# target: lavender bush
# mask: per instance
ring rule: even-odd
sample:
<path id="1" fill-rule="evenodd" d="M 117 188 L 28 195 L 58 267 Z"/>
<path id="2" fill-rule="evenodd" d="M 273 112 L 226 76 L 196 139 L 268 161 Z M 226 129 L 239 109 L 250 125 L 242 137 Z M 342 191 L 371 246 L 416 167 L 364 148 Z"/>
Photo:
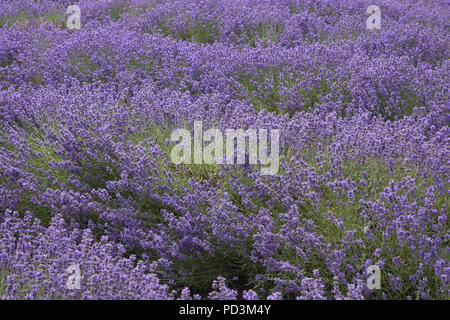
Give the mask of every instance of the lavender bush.
<path id="1" fill-rule="evenodd" d="M 9 299 L 448 299 L 450 291 L 449 166 L 450 7 L 444 1 L 288 0 L 121 0 L 41 1 L 23 0 L 0 2 L 0 298 Z M 280 169 L 277 175 L 261 177 L 258 165 L 176 165 L 170 161 L 171 132 L 177 128 L 192 128 L 194 121 L 202 121 L 212 128 L 263 128 L 280 130 Z M 371 5 L 379 5 L 382 15 L 381 29 L 366 29 L 366 9 Z M 66 7 L 77 4 L 81 12 L 81 31 L 66 28 Z M 381 289 L 369 289 L 367 267 L 376 265 L 381 271 Z M 82 282 L 77 290 L 67 285 L 69 266 L 78 265 Z"/>

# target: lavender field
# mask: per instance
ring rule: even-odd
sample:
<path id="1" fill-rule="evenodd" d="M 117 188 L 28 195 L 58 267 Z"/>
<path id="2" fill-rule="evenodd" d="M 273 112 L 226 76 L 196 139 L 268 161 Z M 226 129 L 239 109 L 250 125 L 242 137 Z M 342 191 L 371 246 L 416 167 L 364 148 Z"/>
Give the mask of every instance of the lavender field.
<path id="1" fill-rule="evenodd" d="M 450 152 L 450 2 L 440 0 L 83 0 L 0 1 L 0 299 L 244 299 L 249 300 L 450 299 L 450 220 L 449 216 Z M 170 155 L 177 144 L 172 133 L 180 128 L 194 133 L 194 123 L 202 122 L 203 130 L 252 129 L 279 132 L 276 174 L 260 174 L 264 163 L 175 163 Z M 374 4 L 380 9 L 378 27 L 367 9 Z M 66 10 L 74 4 L 80 11 Z"/>

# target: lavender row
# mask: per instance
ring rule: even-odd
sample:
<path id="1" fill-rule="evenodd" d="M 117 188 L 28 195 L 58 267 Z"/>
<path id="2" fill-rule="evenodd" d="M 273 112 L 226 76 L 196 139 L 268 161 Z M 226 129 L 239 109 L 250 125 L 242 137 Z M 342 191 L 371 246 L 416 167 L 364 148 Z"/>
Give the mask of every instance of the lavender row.
<path id="1" fill-rule="evenodd" d="M 448 299 L 450 286 L 448 199 L 449 195 L 448 6 L 437 1 L 380 1 L 384 24 L 380 30 L 365 29 L 367 1 L 209 1 L 80 1 L 82 30 L 67 30 L 64 24 L 66 3 L 51 1 L 39 7 L 28 1 L 1 4 L 0 55 L 0 294 L 4 299 L 340 299 Z M 281 130 L 279 175 L 260 176 L 258 165 L 176 165 L 170 161 L 171 132 L 178 128 L 192 129 L 195 120 L 213 128 L 264 128 Z M 374 290 L 367 287 L 367 269 L 373 265 L 382 271 L 381 289 Z M 81 273 L 80 289 L 67 289 L 67 269 L 75 264 Z"/>

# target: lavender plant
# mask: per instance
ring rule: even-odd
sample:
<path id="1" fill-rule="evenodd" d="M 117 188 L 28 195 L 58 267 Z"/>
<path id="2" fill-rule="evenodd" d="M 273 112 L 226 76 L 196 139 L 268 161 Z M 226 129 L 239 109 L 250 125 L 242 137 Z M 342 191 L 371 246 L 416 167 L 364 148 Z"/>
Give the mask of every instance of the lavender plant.
<path id="1" fill-rule="evenodd" d="M 448 299 L 450 293 L 449 234 L 449 90 L 449 6 L 440 1 L 378 1 L 382 16 L 381 29 L 366 29 L 368 1 L 250 0 L 82 0 L 75 3 L 81 9 L 81 30 L 69 30 L 65 23 L 70 1 L 22 1 L 0 2 L 0 298 L 9 299 Z M 196 120 L 213 129 L 280 129 L 280 171 L 274 176 L 261 176 L 259 164 L 225 165 L 172 164 L 170 133 L 177 128 L 193 129 Z M 381 273 L 380 289 L 368 289 L 368 267 L 377 266 Z M 79 290 L 67 285 L 69 266 L 78 266 L 81 275 Z"/>

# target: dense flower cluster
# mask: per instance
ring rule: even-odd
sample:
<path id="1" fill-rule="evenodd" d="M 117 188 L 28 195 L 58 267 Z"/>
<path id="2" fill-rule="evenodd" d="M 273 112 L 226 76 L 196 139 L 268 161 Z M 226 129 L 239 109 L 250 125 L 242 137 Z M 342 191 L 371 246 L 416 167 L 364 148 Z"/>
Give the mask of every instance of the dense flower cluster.
<path id="1" fill-rule="evenodd" d="M 450 7 L 441 1 L 343 0 L 121 0 L 41 1 L 24 0 L 0 3 L 0 298 L 9 299 L 421 299 L 449 298 L 450 290 L 450 224 L 448 212 L 450 173 L 449 85 L 450 81 Z M 258 165 L 175 165 L 170 161 L 171 133 L 176 128 L 191 128 L 196 120 L 217 128 L 257 128 L 280 129 L 280 174 L 261 177 Z M 66 7 L 76 3 L 81 9 L 81 30 L 66 29 Z M 382 29 L 366 29 L 367 7 L 374 4 L 382 9 Z M 67 267 L 77 263 L 81 272 L 81 289 L 67 289 Z M 374 264 L 381 269 L 381 289 L 368 289 L 366 269 Z"/>

